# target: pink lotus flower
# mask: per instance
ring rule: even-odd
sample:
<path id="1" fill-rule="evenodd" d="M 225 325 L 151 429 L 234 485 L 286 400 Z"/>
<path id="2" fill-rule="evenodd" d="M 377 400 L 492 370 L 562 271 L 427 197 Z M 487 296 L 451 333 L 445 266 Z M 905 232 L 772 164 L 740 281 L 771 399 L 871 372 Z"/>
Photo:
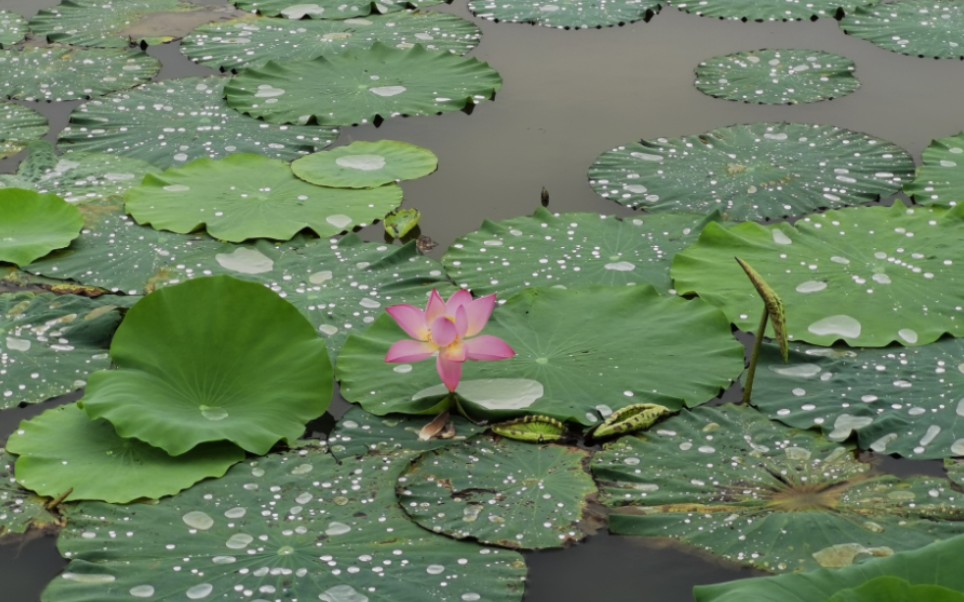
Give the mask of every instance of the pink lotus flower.
<path id="1" fill-rule="evenodd" d="M 409 363 L 422 361 L 437 355 L 437 369 L 442 381 L 450 392 L 455 392 L 461 378 L 463 363 L 468 360 L 481 361 L 494 361 L 508 359 L 515 356 L 515 351 L 500 338 L 489 335 L 478 336 L 488 321 L 495 306 L 496 298 L 494 294 L 474 300 L 468 291 L 462 290 L 455 293 L 447 302 L 443 301 L 437 290 L 433 290 L 425 310 L 406 304 L 393 306 L 386 309 L 396 322 L 412 339 L 397 341 L 388 351 L 385 361 L 391 363 Z"/>

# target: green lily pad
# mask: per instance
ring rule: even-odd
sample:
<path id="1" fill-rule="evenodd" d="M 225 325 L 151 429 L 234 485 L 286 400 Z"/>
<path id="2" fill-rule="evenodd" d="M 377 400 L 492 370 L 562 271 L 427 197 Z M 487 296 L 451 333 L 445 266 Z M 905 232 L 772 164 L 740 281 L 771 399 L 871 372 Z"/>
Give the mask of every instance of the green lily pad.
<path id="1" fill-rule="evenodd" d="M 485 428 L 456 415 L 450 416 L 455 430 L 455 436 L 449 439 L 435 438 L 425 440 L 419 439 L 419 431 L 427 423 L 424 418 L 400 415 L 376 416 L 356 406 L 350 408 L 338 421 L 325 443 L 328 449 L 337 459 L 348 455 L 360 457 L 369 454 L 385 455 L 406 450 L 413 451 L 430 451 L 458 444 L 473 436 L 483 432 Z"/>
<path id="2" fill-rule="evenodd" d="M 38 140 L 46 134 L 49 128 L 47 120 L 43 115 L 27 107 L 13 103 L 0 102 L 0 159 L 15 155 L 25 148 L 32 141 Z"/>
<path id="3" fill-rule="evenodd" d="M 826 602 L 964 602 L 964 593 L 956 591 L 936 585 L 926 584 L 911 584 L 906 580 L 891 576 L 881 576 L 870 580 L 858 587 L 839 591 Z"/>
<path id="4" fill-rule="evenodd" d="M 453 600 L 522 601 L 526 565 L 519 553 L 459 542 L 431 533 L 413 524 L 398 507 L 393 484 L 413 453 L 336 459 L 323 450 L 309 448 L 258 459 L 235 466 L 221 479 L 203 482 L 183 493 L 150 505 L 113 505 L 85 502 L 70 511 L 69 525 L 58 538 L 59 551 L 72 560 L 64 573 L 50 584 L 41 598 L 46 602 L 95 599 L 99 602 L 127 602 L 133 598 L 170 599 L 235 598 L 246 590 L 260 598 L 357 602 L 382 599 L 397 602 L 447 602 Z M 113 537 L 119 524 L 128 535 Z"/>
<path id="5" fill-rule="evenodd" d="M 896 342 L 908 346 L 929 344 L 945 334 L 964 336 L 964 273 L 958 267 L 964 263 L 964 246 L 955 243 L 964 217 L 964 206 L 952 209 L 929 207 L 907 208 L 898 202 L 892 207 L 859 207 L 812 215 L 791 225 L 781 224 L 766 227 L 753 223 L 740 224 L 728 229 L 709 223 L 697 244 L 676 255 L 671 272 L 680 295 L 696 294 L 719 307 L 741 329 L 750 330 L 756 325 L 761 300 L 732 257 L 739 256 L 761 273 L 786 303 L 788 338 L 826 346 L 841 340 L 852 346 L 881 347 Z"/>
<path id="6" fill-rule="evenodd" d="M 901 54 L 924 57 L 951 59 L 964 59 L 964 7 L 958 3 L 939 0 L 901 0 L 857 9 L 841 20 L 840 26 L 845 33 L 868 41 L 884 49 Z"/>
<path id="7" fill-rule="evenodd" d="M 784 21 L 815 20 L 819 18 L 840 18 L 861 6 L 876 4 L 879 0 L 810 0 L 804 3 L 797 0 L 668 0 L 669 4 L 685 12 L 696 14 L 700 16 L 743 21 Z"/>
<path id="8" fill-rule="evenodd" d="M 421 8 L 441 4 L 444 0 L 380 0 L 376 2 L 372 0 L 315 0 L 231 0 L 239 8 L 272 17 L 282 17 L 293 20 L 310 19 L 321 19 L 336 20 L 367 16 L 371 14 L 396 12 L 408 8 Z"/>
<path id="9" fill-rule="evenodd" d="M 252 453 L 264 454 L 281 439 L 294 440 L 301 436 L 305 423 L 323 414 L 332 398 L 331 366 L 325 345 L 309 322 L 293 306 L 261 285 L 220 276 L 191 281 L 156 291 L 131 308 L 115 334 L 110 350 L 115 370 L 97 372 L 90 377 L 82 406 L 91 418 L 103 418 L 111 422 L 121 438 L 133 437 L 178 456 L 205 442 L 227 440 Z"/>
<path id="10" fill-rule="evenodd" d="M 648 21 L 661 10 L 661 0 L 601 0 L 593 2 L 582 0 L 541 0 L 534 2 L 519 0 L 500 1 L 494 0 L 469 0 L 468 5 L 470 11 L 477 17 L 498 22 L 527 23 L 562 29 L 581 29 L 609 27 L 641 21 Z"/>
<path id="11" fill-rule="evenodd" d="M 7 442 L 7 451 L 17 455 L 16 468 L 17 481 L 24 487 L 46 497 L 59 498 L 65 494 L 64 501 L 99 500 L 116 503 L 126 503 L 141 498 L 155 499 L 177 493 L 206 478 L 222 476 L 234 464 L 244 459 L 244 451 L 229 443 L 206 444 L 175 458 L 161 450 L 134 439 L 119 438 L 113 427 L 104 420 L 91 420 L 75 403 L 48 410 L 35 418 L 23 422 Z"/>
<path id="12" fill-rule="evenodd" d="M 821 569 L 807 573 L 748 579 L 719 584 L 696 586 L 693 592 L 696 602 L 771 602 L 776 599 L 785 602 L 826 602 L 835 594 L 886 577 L 903 579 L 912 584 L 933 584 L 957 591 L 964 591 L 964 575 L 956 561 L 964 552 L 964 537 L 954 537 L 911 551 L 898 553 L 888 557 L 871 559 L 841 569 Z"/>
<path id="13" fill-rule="evenodd" d="M 298 124 L 345 125 L 360 124 L 400 116 L 430 115 L 460 110 L 493 97 L 502 84 L 500 75 L 487 64 L 478 60 L 428 50 L 419 45 L 407 50 L 401 50 L 376 43 L 370 49 L 349 51 L 305 61 L 268 62 L 265 66 L 248 69 L 231 79 L 224 89 L 228 105 L 241 112 L 274 124 Z"/>
<path id="14" fill-rule="evenodd" d="M 0 447 L 0 543 L 7 536 L 21 535 L 32 529 L 43 531 L 55 531 L 64 525 L 62 519 L 45 508 L 45 501 L 31 492 L 25 490 L 18 485 L 13 475 L 14 457 L 10 455 Z"/>
<path id="15" fill-rule="evenodd" d="M 93 299 L 74 295 L 57 295 L 49 293 L 14 292 L 0 294 L 0 345 L 5 350 L 0 355 L 0 374 L 3 383 L 0 387 L 0 409 L 12 408 L 21 403 L 37 403 L 82 388 L 89 373 L 109 366 L 107 350 L 112 336 L 121 318 L 117 307 L 110 298 Z"/>
<path id="16" fill-rule="evenodd" d="M 774 419 L 799 428 L 819 428 L 832 440 L 843 441 L 856 434 L 860 448 L 917 459 L 937 459 L 964 454 L 964 340 L 945 338 L 931 344 L 907 349 L 858 350 L 830 349 L 795 346 L 787 365 L 771 346 L 765 346 L 754 387 L 754 405 Z"/>
<path id="17" fill-rule="evenodd" d="M 413 144 L 389 140 L 374 142 L 358 141 L 347 145 L 301 157 L 291 164 L 291 170 L 299 178 L 314 185 L 347 188 L 372 188 L 397 181 L 416 179 L 429 175 L 437 169 L 438 159 L 430 150 Z"/>
<path id="18" fill-rule="evenodd" d="M 717 408 L 703 407 L 671 417 L 642 437 L 625 437 L 610 444 L 594 456 L 592 468 L 605 504 L 611 507 L 610 530 L 619 534 L 676 539 L 734 561 L 775 572 L 794 572 L 821 568 L 842 568 L 874 556 L 887 556 L 964 533 L 964 524 L 959 520 L 964 507 L 964 497 L 945 479 L 921 477 L 902 480 L 894 476 L 870 474 L 870 466 L 856 460 L 852 450 L 829 441 L 812 432 L 793 430 L 769 421 L 762 414 L 743 406 L 725 406 Z"/>
<path id="19" fill-rule="evenodd" d="M 707 95 L 728 100 L 760 104 L 795 104 L 810 103 L 842 97 L 854 92 L 860 84 L 853 74 L 855 67 L 852 59 L 819 50 L 786 49 L 776 50 L 761 50 L 740 52 L 712 58 L 700 63 L 696 69 L 696 88 Z"/>
<path id="20" fill-rule="evenodd" d="M 83 46 L 125 48 L 134 41 L 146 44 L 158 44 L 172 41 L 176 36 L 162 30 L 143 35 L 132 35 L 132 31 L 142 25 L 170 13 L 197 11 L 199 7 L 180 0 L 125 0 L 120 3 L 109 0 L 63 0 L 59 5 L 41 10 L 29 22 L 30 31 L 35 35 L 44 37 L 50 42 Z"/>
<path id="21" fill-rule="evenodd" d="M 479 230 L 457 239 L 442 258 L 447 272 L 456 282 L 480 295 L 496 293 L 506 297 L 530 287 L 539 286 L 574 287 L 595 284 L 618 285 L 650 284 L 662 291 L 670 290 L 669 264 L 674 254 L 694 242 L 705 223 L 713 219 L 694 214 L 657 214 L 626 219 L 592 213 L 574 213 L 554 214 L 540 207 L 533 215 L 496 222 L 485 220 Z"/>
<path id="22" fill-rule="evenodd" d="M 79 236 L 83 224 L 83 220 L 79 211 L 60 197 L 50 194 L 40 194 L 34 191 L 19 189 L 0 189 L 0 262 L 7 262 L 22 266 L 48 254 L 53 250 L 68 246 L 72 240 Z"/>
<path id="23" fill-rule="evenodd" d="M 915 178 L 904 185 L 904 192 L 920 205 L 932 205 L 953 206 L 964 203 L 964 132 L 956 135 L 935 140 L 922 152 L 922 165 L 918 167 Z"/>
<path id="24" fill-rule="evenodd" d="M 338 132 L 331 128 L 296 126 L 275 126 L 245 117 L 227 107 L 223 101 L 224 79 L 216 77 L 167 80 L 145 85 L 129 92 L 120 92 L 82 104 L 71 114 L 70 123 L 60 135 L 59 144 L 64 151 L 102 152 L 141 159 L 161 168 L 184 164 L 198 158 L 220 158 L 236 153 L 258 153 L 272 158 L 288 160 L 319 150 L 334 141 Z"/>
<path id="25" fill-rule="evenodd" d="M 671 139 L 660 138 L 618 147 L 601 155 L 589 169 L 590 184 L 599 195 L 626 206 L 654 211 L 722 212 L 726 219 L 741 221 L 800 216 L 822 208 L 834 208 L 871 202 L 898 192 L 903 183 L 912 179 L 914 163 L 908 154 L 894 144 L 863 134 L 828 125 L 793 123 L 755 123 L 729 126 L 698 135 Z"/>
<path id="26" fill-rule="evenodd" d="M 562 547 L 587 537 L 590 496 L 596 495 L 596 487 L 584 466 L 590 454 L 578 448 L 547 444 L 536 445 L 482 436 L 420 456 L 402 475 L 398 482 L 399 505 L 423 528 L 459 539 L 473 539 L 482 543 L 517 549 L 541 549 Z"/>
<path id="27" fill-rule="evenodd" d="M 732 336 L 724 318 L 708 304 L 659 295 L 651 286 L 628 287 L 589 287 L 567 290 L 535 288 L 516 295 L 495 310 L 484 334 L 499 336 L 517 352 L 515 359 L 499 362 L 466 362 L 458 394 L 471 402 L 472 411 L 495 419 L 533 413 L 589 425 L 623 406 L 649 401 L 673 408 L 698 405 L 712 398 L 743 370 L 743 348 Z M 382 315 L 369 329 L 348 338 L 337 361 L 343 397 L 378 415 L 393 413 L 420 414 L 437 412 L 438 403 L 446 394 L 445 386 L 439 384 L 434 360 L 413 364 L 388 364 L 383 361 L 391 344 L 407 336 L 388 315 Z M 506 379 L 512 379 L 509 387 L 499 386 Z M 696 350 L 689 339 L 700 341 Z"/>
<path id="28" fill-rule="evenodd" d="M 960 486 L 964 487 L 964 459 L 945 459 L 945 468 L 947 472 L 949 480 L 950 480 Z"/>
<path id="29" fill-rule="evenodd" d="M 23 16 L 16 12 L 4 10 L 0 10 L 0 48 L 4 48 L 21 42 L 25 37 L 27 30 L 27 21 Z"/>
<path id="30" fill-rule="evenodd" d="M 35 101 L 62 101 L 89 98 L 132 87 L 148 81 L 160 71 L 160 61 L 142 52 L 124 49 L 77 48 L 60 45 L 0 51 L 0 68 L 4 75 L 0 83 L 0 95 L 15 99 Z"/>
<path id="31" fill-rule="evenodd" d="M 462 56 L 477 46 L 481 38 L 480 29 L 469 21 L 446 13 L 405 11 L 345 20 L 314 19 L 296 20 L 250 16 L 226 22 L 202 26 L 183 39 L 180 50 L 194 62 L 225 70 L 233 70 L 262 65 L 270 60 L 279 61 L 305 60 L 351 49 L 369 49 L 375 42 L 404 50 L 418 43 L 429 50 L 451 52 Z"/>

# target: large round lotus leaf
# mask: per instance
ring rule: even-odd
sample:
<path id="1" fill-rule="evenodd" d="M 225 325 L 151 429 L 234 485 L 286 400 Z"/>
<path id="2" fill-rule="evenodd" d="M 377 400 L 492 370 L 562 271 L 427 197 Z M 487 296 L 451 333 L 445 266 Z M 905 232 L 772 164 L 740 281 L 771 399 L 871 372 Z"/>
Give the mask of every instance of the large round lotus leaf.
<path id="1" fill-rule="evenodd" d="M 831 440 L 844 441 L 855 433 L 862 449 L 917 459 L 935 459 L 964 455 L 964 340 L 945 338 L 934 343 L 914 348 L 848 350 L 792 346 L 789 364 L 784 364 L 778 350 L 771 346 L 765 346 L 753 389 L 753 403 L 770 417 L 799 428 L 820 428 Z"/>
<path id="2" fill-rule="evenodd" d="M 876 4 L 879 0 L 811 0 L 804 2 L 797 0 L 668 0 L 669 4 L 685 12 L 707 17 L 746 21 L 778 21 L 815 20 L 820 17 L 839 18 L 861 6 Z"/>
<path id="3" fill-rule="evenodd" d="M 720 584 L 696 586 L 693 592 L 696 602 L 771 602 L 778 600 L 785 602 L 826 602 L 834 594 L 886 576 L 901 578 L 912 584 L 933 584 L 964 592 L 964 573 L 955 560 L 964 555 L 964 537 L 953 537 L 918 549 L 880 558 L 872 558 L 853 565 L 837 569 L 820 569 L 807 573 L 739 580 Z"/>
<path id="4" fill-rule="evenodd" d="M 168 170 L 161 174 L 147 176 L 139 186 L 129 190 L 126 196 L 126 210 L 141 224 L 149 224 L 154 228 L 187 234 L 203 227 L 213 237 L 233 243 L 255 238 L 288 240 L 303 229 L 310 229 L 319 236 L 330 236 L 376 221 L 400 205 L 403 191 L 396 184 L 361 190 L 315 186 L 295 177 L 288 163 L 254 154 L 236 154 L 220 160 L 200 159 L 185 166 Z"/>
<path id="5" fill-rule="evenodd" d="M 340 147 L 302 157 L 291 164 L 291 169 L 298 178 L 320 186 L 352 188 L 371 188 L 402 180 L 416 179 L 431 174 L 437 169 L 438 159 L 429 149 L 403 142 L 388 140 L 374 142 L 359 141 Z"/>
<path id="6" fill-rule="evenodd" d="M 895 342 L 910 346 L 931 343 L 945 334 L 964 336 L 964 270 L 964 246 L 958 242 L 964 218 L 964 205 L 950 210 L 939 207 L 906 208 L 898 202 L 892 207 L 866 207 L 845 209 L 809 216 L 793 225 L 781 224 L 765 227 L 751 222 L 726 229 L 716 224 L 708 224 L 696 245 L 676 255 L 671 271 L 679 295 L 697 294 L 722 308 L 732 322 L 745 331 L 756 327 L 763 303 L 733 257 L 738 256 L 754 267 L 781 297 L 786 309 L 789 338 L 827 346 L 841 339 L 851 346 L 880 347 Z"/>
<path id="7" fill-rule="evenodd" d="M 0 52 L 0 70 L 3 74 L 0 84 L 0 95 L 10 98 L 35 101 L 62 101 L 88 98 L 135 86 L 150 80 L 160 70 L 160 61 L 142 52 L 125 49 L 74 48 L 59 45 L 40 47 L 30 47 L 18 50 L 8 50 Z"/>
<path id="8" fill-rule="evenodd" d="M 293 20 L 306 19 L 324 19 L 335 20 L 366 16 L 376 11 L 380 13 L 390 13 L 409 8 L 421 8 L 439 4 L 444 0 L 387 0 L 376 2 L 369 0 L 231 0 L 239 8 L 271 17 L 282 17 Z"/>
<path id="9" fill-rule="evenodd" d="M 141 498 L 155 499 L 175 494 L 206 478 L 223 476 L 229 467 L 245 458 L 244 451 L 230 443 L 206 444 L 175 458 L 161 450 L 134 439 L 121 439 L 110 424 L 103 420 L 91 420 L 75 403 L 48 410 L 35 418 L 23 422 L 7 442 L 7 451 L 19 456 L 16 463 L 16 480 L 24 487 L 49 498 L 57 498 L 67 493 L 65 500 L 100 500 L 116 503 L 125 503 Z"/>
<path id="10" fill-rule="evenodd" d="M 110 153 L 144 160 L 162 168 L 179 165 L 198 158 L 219 158 L 235 153 L 256 153 L 278 159 L 291 160 L 325 147 L 335 139 L 337 131 L 331 128 L 296 126 L 275 126 L 245 117 L 227 107 L 222 97 L 225 80 L 217 77 L 168 80 L 145 85 L 130 92 L 117 93 L 85 103 L 71 114 L 69 126 L 61 133 L 59 144 L 66 151 L 86 151 Z"/>
<path id="11" fill-rule="evenodd" d="M 855 459 L 853 449 L 832 443 L 814 432 L 791 429 L 770 421 L 753 409 L 731 405 L 718 408 L 704 407 L 668 418 L 644 437 L 625 437 L 604 447 L 593 459 L 592 470 L 602 493 L 602 502 L 613 508 L 608 526 L 616 534 L 677 539 L 728 559 L 777 573 L 844 567 L 873 556 L 884 556 L 964 533 L 964 522 L 960 522 L 964 498 L 946 479 L 923 477 L 902 480 L 892 475 L 873 475 L 869 466 Z"/>
<path id="12" fill-rule="evenodd" d="M 92 374 L 82 404 L 89 416 L 111 421 L 120 437 L 136 438 L 177 456 L 205 442 L 227 440 L 252 453 L 264 454 L 281 439 L 294 440 L 302 434 L 305 423 L 323 414 L 332 398 L 331 366 L 326 347 L 309 322 L 289 303 L 261 285 L 222 276 L 195 280 L 154 292 L 129 309 L 109 348 L 116 369 Z"/>
<path id="13" fill-rule="evenodd" d="M 458 283 L 480 296 L 493 293 L 506 297 L 533 286 L 573 287 L 594 284 L 621 285 L 650 284 L 662 291 L 670 290 L 669 263 L 675 253 L 695 241 L 707 218 L 701 215 L 665 213 L 626 219 L 590 213 L 574 213 L 554 214 L 540 207 L 533 215 L 496 222 L 485 220 L 480 229 L 457 240 L 442 257 L 447 273 Z"/>
<path id="14" fill-rule="evenodd" d="M 729 100 L 761 104 L 794 104 L 809 103 L 842 97 L 854 92 L 859 86 L 859 82 L 853 75 L 855 68 L 853 61 L 843 56 L 817 50 L 763 50 L 740 52 L 709 59 L 700 63 L 696 69 L 696 87 L 705 94 Z"/>
<path id="15" fill-rule="evenodd" d="M 169 42 L 176 37 L 162 30 L 136 35 L 145 23 L 164 20 L 158 18 L 170 13 L 191 11 L 199 8 L 181 0 L 124 0 L 120 2 L 112 0 L 64 0 L 55 7 L 40 10 L 28 23 L 33 35 L 46 37 L 47 41 L 82 46 L 126 48 L 134 41 L 152 44 Z"/>
<path id="16" fill-rule="evenodd" d="M 602 154 L 589 169 L 590 184 L 599 195 L 627 206 L 654 211 L 722 212 L 725 219 L 741 221 L 805 215 L 821 208 L 832 208 L 871 202 L 898 192 L 902 184 L 912 178 L 915 162 L 906 152 L 891 143 L 859 133 L 828 125 L 792 123 L 755 123 L 729 126 L 698 135 L 671 139 L 659 138 L 621 146 Z"/>
<path id="17" fill-rule="evenodd" d="M 368 49 L 376 42 L 402 49 L 419 44 L 430 50 L 452 52 L 463 56 L 480 42 L 481 32 L 474 24 L 457 16 L 443 13 L 407 11 L 345 20 L 292 20 L 253 16 L 200 27 L 182 40 L 181 51 L 193 61 L 225 70 L 259 66 L 270 60 L 280 61 L 305 60 L 351 49 Z"/>
<path id="18" fill-rule="evenodd" d="M 440 438 L 420 439 L 419 432 L 427 423 L 425 418 L 400 415 L 376 416 L 356 406 L 351 408 L 339 419 L 326 441 L 326 446 L 335 457 L 341 458 L 347 454 L 361 456 L 370 453 L 386 454 L 403 450 L 428 451 L 457 444 L 485 430 L 485 426 L 477 425 L 455 414 L 450 416 L 455 432 L 454 436 L 448 439 Z"/>
<path id="19" fill-rule="evenodd" d="M 493 97 L 502 84 L 500 75 L 487 64 L 476 59 L 463 58 L 449 53 L 430 51 L 419 45 L 404 51 L 377 43 L 367 50 L 348 51 L 304 61 L 269 62 L 265 66 L 248 69 L 228 81 L 224 89 L 228 105 L 244 113 L 274 124 L 294 124 L 351 125 L 399 116 L 429 115 L 458 110 Z"/>
<path id="20" fill-rule="evenodd" d="M 107 351 L 111 337 L 121 318 L 118 308 L 109 298 L 93 299 L 87 297 L 46 293 L 16 292 L 0 294 L 0 364 L 0 409 L 12 408 L 21 403 L 38 403 L 47 399 L 68 393 L 84 386 L 88 374 L 109 365 Z"/>
<path id="21" fill-rule="evenodd" d="M 7 47 L 18 43 L 24 39 L 27 28 L 27 23 L 23 16 L 16 12 L 4 10 L 0 10 L 0 48 Z"/>
<path id="22" fill-rule="evenodd" d="M 320 449 L 307 449 L 257 459 L 235 466 L 221 479 L 203 482 L 183 493 L 151 505 L 115 505 L 87 502 L 70 509 L 69 526 L 58 538 L 58 549 L 73 562 L 45 590 L 42 601 L 93 600 L 100 602 L 128 602 L 133 599 L 174 600 L 225 599 L 250 599 L 357 602 L 382 600 L 396 602 L 446 602 L 464 600 L 519 602 L 523 598 L 525 563 L 519 553 L 450 540 L 415 526 L 398 507 L 394 486 L 399 472 L 414 455 L 410 452 L 361 458 L 336 458 Z"/>
<path id="23" fill-rule="evenodd" d="M 964 7 L 958 2 L 939 0 L 901 0 L 857 9 L 842 20 L 839 25 L 846 33 L 861 38 L 890 51 L 913 56 L 940 58 L 964 58 Z"/>
<path id="24" fill-rule="evenodd" d="M 0 160 L 13 155 L 24 149 L 29 142 L 38 140 L 46 134 L 49 128 L 46 118 L 39 113 L 27 107 L 12 103 L 0 102 Z"/>
<path id="25" fill-rule="evenodd" d="M 25 533 L 31 529 L 38 529 L 44 531 L 54 531 L 63 525 L 62 519 L 46 509 L 45 505 L 47 501 L 20 487 L 13 475 L 14 462 L 15 458 L 0 448 L 0 543 L 6 535 L 17 535 Z"/>
<path id="26" fill-rule="evenodd" d="M 590 425 L 613 411 L 634 403 L 653 402 L 675 408 L 698 405 L 712 398 L 743 370 L 743 348 L 732 336 L 725 318 L 709 304 L 659 295 L 651 286 L 629 287 L 582 287 L 568 290 L 535 288 L 517 294 L 496 309 L 484 333 L 501 337 L 519 354 L 510 360 L 494 362 L 466 362 L 458 393 L 472 403 L 472 411 L 491 416 L 539 414 Z M 391 344 L 408 336 L 385 314 L 367 330 L 349 337 L 337 361 L 343 397 L 380 416 L 392 412 L 413 414 L 432 413 L 446 392 L 444 386 L 435 386 L 439 381 L 434 360 L 413 364 L 388 364 L 383 361 Z"/>
<path id="27" fill-rule="evenodd" d="M 587 537 L 589 498 L 596 495 L 596 486 L 584 466 L 590 454 L 578 448 L 547 444 L 538 445 L 482 436 L 454 446 L 423 454 L 402 475 L 398 482 L 399 503 L 417 524 L 433 532 L 440 532 L 457 539 L 468 539 L 509 548 L 534 549 L 557 548 Z"/>
<path id="28" fill-rule="evenodd" d="M 84 221 L 78 209 L 56 195 L 48 194 L 39 194 L 33 190 L 15 189 L 0 189 L 0 262 L 6 262 L 24 266 L 56 249 L 67 247 L 71 241 L 79 236 Z"/>
<path id="29" fill-rule="evenodd" d="M 57 155 L 49 141 L 38 141 L 28 145 L 29 155 L 21 162 L 16 175 L 0 175 L 0 188 L 22 188 L 34 190 L 41 193 L 53 193 L 71 203 L 103 198 L 120 196 L 130 188 L 139 184 L 146 173 L 159 173 L 159 169 L 142 160 L 109 154 L 76 152 L 67 157 Z"/>
<path id="30" fill-rule="evenodd" d="M 955 591 L 941 586 L 930 584 L 911 584 L 907 581 L 893 576 L 882 576 L 870 580 L 857 587 L 841 590 L 826 601 L 829 602 L 964 602 L 964 592 Z"/>
<path id="31" fill-rule="evenodd" d="M 956 135 L 935 140 L 922 152 L 922 164 L 917 170 L 916 177 L 904 185 L 904 192 L 919 204 L 953 206 L 964 203 L 964 132 Z"/>
<path id="32" fill-rule="evenodd" d="M 534 2 L 526 0 L 469 0 L 468 5 L 470 11 L 477 17 L 498 22 L 526 23 L 564 29 L 580 29 L 610 27 L 640 21 L 648 21 L 661 10 L 661 0 L 600 0 L 596 1 L 576 0 L 539 0 Z"/>

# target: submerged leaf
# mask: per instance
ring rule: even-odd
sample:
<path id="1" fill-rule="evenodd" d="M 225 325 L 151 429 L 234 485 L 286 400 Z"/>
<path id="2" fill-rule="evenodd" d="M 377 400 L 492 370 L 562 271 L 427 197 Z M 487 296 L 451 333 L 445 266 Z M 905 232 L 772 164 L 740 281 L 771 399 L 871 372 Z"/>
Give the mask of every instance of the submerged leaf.
<path id="1" fill-rule="evenodd" d="M 503 437 L 520 441 L 538 443 L 558 442 L 565 437 L 566 429 L 565 424 L 548 416 L 531 415 L 516 419 L 491 425 L 492 432 Z"/>
<path id="2" fill-rule="evenodd" d="M 674 413 L 670 408 L 657 404 L 643 403 L 645 404 L 636 404 L 622 408 L 614 412 L 592 431 L 592 438 L 597 440 L 614 436 L 631 433 L 650 428 L 657 421 L 664 416 Z"/>

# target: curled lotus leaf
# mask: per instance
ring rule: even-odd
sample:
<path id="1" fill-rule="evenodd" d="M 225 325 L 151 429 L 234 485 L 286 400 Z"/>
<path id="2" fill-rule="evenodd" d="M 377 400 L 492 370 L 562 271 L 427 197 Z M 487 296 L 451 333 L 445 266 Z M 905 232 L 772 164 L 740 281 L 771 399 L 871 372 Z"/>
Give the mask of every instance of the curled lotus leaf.
<path id="1" fill-rule="evenodd" d="M 430 150 L 416 145 L 398 141 L 381 140 L 376 142 L 360 141 L 302 157 L 291 163 L 291 170 L 299 178 L 314 185 L 349 188 L 371 188 L 403 180 L 415 179 L 429 175 L 437 169 L 438 159 Z"/>
<path id="2" fill-rule="evenodd" d="M 881 0 L 814 0 L 803 2 L 796 0 L 668 0 L 670 5 L 683 11 L 701 16 L 723 19 L 747 21 L 786 21 L 815 20 L 819 18 L 834 18 L 839 19 L 844 15 L 850 13 L 859 7 L 875 4 Z"/>
<path id="3" fill-rule="evenodd" d="M 14 103 L 0 102 L 0 159 L 15 155 L 24 149 L 32 142 L 40 139 L 47 133 L 49 126 L 46 118 L 41 114 L 27 107 Z"/>
<path id="4" fill-rule="evenodd" d="M 858 8 L 840 21 L 840 26 L 845 33 L 868 41 L 889 51 L 912 56 L 951 59 L 964 59 L 964 7 L 960 3 L 941 0 L 902 0 L 898 2 L 886 2 Z"/>
<path id="5" fill-rule="evenodd" d="M 738 257 L 735 259 L 749 279 L 763 301 L 769 322 L 774 332 L 774 337 L 778 344 L 784 359 L 787 360 L 788 350 L 788 338 L 786 324 L 786 313 L 783 301 L 761 275 L 757 272 L 747 263 Z"/>
<path id="6" fill-rule="evenodd" d="M 421 213 L 416 209 L 409 208 L 407 209 L 399 209 L 385 216 L 384 225 L 386 234 L 393 238 L 400 239 L 406 236 L 418 227 L 421 217 Z"/>
<path id="7" fill-rule="evenodd" d="M 169 14 L 198 11 L 200 7 L 181 0 L 125 0 L 119 3 L 108 0 L 65 0 L 56 6 L 40 10 L 29 22 L 30 31 L 35 35 L 45 37 L 47 41 L 71 45 L 116 48 L 126 48 L 133 41 L 149 44 L 167 43 L 177 37 L 176 28 L 169 29 L 163 27 L 158 31 L 146 31 L 140 36 L 138 30 L 145 24 Z"/>
<path id="8" fill-rule="evenodd" d="M 67 203 L 64 199 L 52 194 L 43 194 L 23 189 L 9 188 L 0 190 L 0 262 L 7 262 L 22 266 L 48 254 L 54 250 L 66 247 L 79 236 L 84 221 L 77 208 Z"/>
<path id="9" fill-rule="evenodd" d="M 964 132 L 955 135 L 935 140 L 922 152 L 922 164 L 917 169 L 915 178 L 904 186 L 904 193 L 911 197 L 918 204 L 929 205 L 953 206 L 964 203 Z"/>
<path id="10" fill-rule="evenodd" d="M 664 416 L 672 414 L 673 410 L 658 404 L 643 403 L 645 404 L 636 404 L 622 408 L 614 412 L 592 431 L 592 438 L 597 440 L 635 432 L 648 429 Z"/>
<path id="11" fill-rule="evenodd" d="M 32 529 L 43 531 L 55 531 L 64 525 L 61 518 L 46 508 L 47 501 L 19 486 L 14 476 L 14 457 L 0 447 L 0 543 L 8 536 L 21 535 Z"/>
<path id="12" fill-rule="evenodd" d="M 233 3 L 241 9 L 272 17 L 281 17 L 293 20 L 312 19 L 342 20 L 382 13 L 391 13 L 408 8 L 420 8 L 440 4 L 444 0 L 381 0 L 377 2 L 369 0 L 232 0 Z"/>
<path id="13" fill-rule="evenodd" d="M 536 1 L 516 0 L 503 1 L 489 0 L 469 0 L 468 8 L 477 17 L 498 22 L 526 23 L 561 29 L 581 29 L 611 27 L 641 21 L 648 21 L 661 10 L 661 0 L 603 0 L 592 2 L 581 0 L 540 0 Z"/>
<path id="14" fill-rule="evenodd" d="M 4 10 L 0 10 L 0 48 L 4 48 L 18 43 L 24 39 L 27 29 L 27 22 L 22 15 L 16 12 Z"/>
<path id="15" fill-rule="evenodd" d="M 490 427 L 493 433 L 506 438 L 519 441 L 534 443 L 541 443 L 558 442 L 565 438 L 567 428 L 564 423 L 547 416 L 530 415 L 512 420 L 494 424 Z"/>

